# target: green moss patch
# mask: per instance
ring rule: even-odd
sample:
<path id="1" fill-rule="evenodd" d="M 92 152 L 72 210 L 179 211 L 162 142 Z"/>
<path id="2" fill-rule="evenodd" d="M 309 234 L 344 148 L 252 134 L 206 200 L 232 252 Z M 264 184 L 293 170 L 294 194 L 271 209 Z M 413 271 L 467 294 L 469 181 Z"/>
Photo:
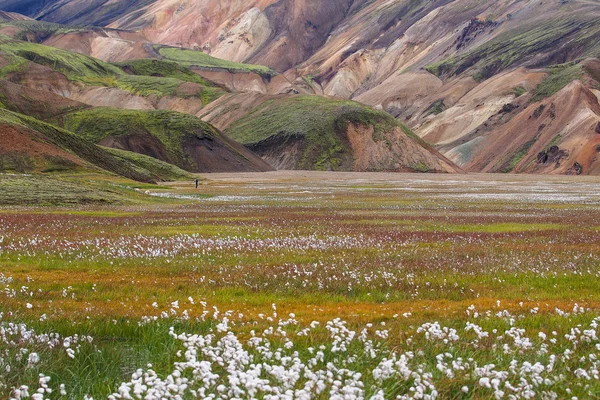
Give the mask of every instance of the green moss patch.
<path id="1" fill-rule="evenodd" d="M 277 73 L 268 67 L 257 65 L 238 63 L 215 58 L 199 51 L 169 47 L 158 47 L 158 53 L 168 61 L 173 61 L 189 67 L 191 66 L 205 68 L 214 68 L 225 69 L 232 72 L 254 72 L 266 78 L 271 78 Z"/>
<path id="2" fill-rule="evenodd" d="M 4 56 L 10 61 L 9 65 L 0 69 L 0 77 L 4 77 L 10 73 L 22 71 L 30 61 L 31 62 L 49 67 L 56 71 L 61 73 L 66 76 L 69 80 L 80 81 L 86 83 L 94 83 L 100 81 L 104 81 L 124 74 L 121 70 L 116 67 L 93 58 L 80 54 L 38 44 L 15 40 L 5 37 L 0 37 L 0 48 Z"/>
<path id="3" fill-rule="evenodd" d="M 148 156 L 128 151 L 120 150 L 119 149 L 105 148 L 110 153 L 119 158 L 127 161 L 159 177 L 164 181 L 170 181 L 191 179 L 195 178 L 192 174 L 179 168 L 176 166 Z"/>
<path id="4" fill-rule="evenodd" d="M 590 18 L 567 19 L 551 19 L 544 23 L 522 27 L 502 34 L 496 38 L 468 52 L 427 66 L 428 71 L 440 77 L 452 75 L 458 75 L 468 70 L 473 70 L 474 78 L 479 81 L 484 80 L 508 68 L 518 65 L 523 65 L 535 67 L 556 64 L 558 60 L 566 58 L 579 59 L 600 55 L 600 44 L 597 39 L 600 34 L 600 27 L 594 19 Z M 571 53 L 566 55 L 558 52 L 566 43 L 566 39 Z"/>
<path id="5" fill-rule="evenodd" d="M 552 66 L 547 69 L 548 75 L 534 90 L 531 102 L 536 102 L 541 101 L 546 98 L 550 97 L 561 90 L 572 82 L 580 79 L 583 77 L 584 71 L 580 64 L 576 63 L 571 63 L 567 64 L 564 64 Z"/>

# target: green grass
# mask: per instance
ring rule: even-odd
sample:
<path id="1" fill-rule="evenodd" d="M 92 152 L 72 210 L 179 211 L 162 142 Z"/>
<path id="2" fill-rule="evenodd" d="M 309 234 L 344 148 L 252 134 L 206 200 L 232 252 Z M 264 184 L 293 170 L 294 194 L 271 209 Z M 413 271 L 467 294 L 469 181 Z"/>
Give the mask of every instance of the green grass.
<path id="1" fill-rule="evenodd" d="M 191 71 L 190 68 L 181 65 L 175 62 L 152 59 L 139 59 L 129 61 L 116 63 L 112 64 L 120 68 L 125 72 L 132 75 L 143 76 L 169 78 L 174 78 L 181 81 L 197 83 L 206 86 L 218 86 L 210 81 L 205 79 Z"/>
<path id="2" fill-rule="evenodd" d="M 9 21 L 0 23 L 0 28 L 8 26 L 20 28 L 21 30 L 13 37 L 16 39 L 26 41 L 33 41 L 42 40 L 54 35 L 66 34 L 68 33 L 82 31 L 82 28 L 68 27 L 50 22 L 42 21 L 30 21 L 26 20 L 24 21 Z"/>
<path id="3" fill-rule="evenodd" d="M 201 86 L 195 94 L 182 94 L 177 91 L 184 82 L 175 78 L 166 78 L 147 76 L 139 76 L 131 75 L 118 78 L 114 85 L 118 88 L 136 95 L 146 96 L 155 95 L 159 97 L 170 96 L 183 97 L 181 98 L 199 97 L 204 105 L 208 104 L 217 99 L 226 92 L 218 87 L 208 86 Z"/>
<path id="4" fill-rule="evenodd" d="M 331 99 L 318 96 L 296 96 L 291 98 L 270 100 L 262 104 L 229 127 L 226 133 L 238 141 L 252 148 L 267 140 L 302 140 L 304 144 L 299 168 L 320 170 L 329 169 L 337 169 L 343 164 L 348 162 L 351 156 L 348 143 L 344 135 L 349 123 L 357 124 L 374 128 L 373 139 L 377 141 L 385 139 L 385 134 L 390 130 L 401 125 L 398 121 L 384 111 L 377 111 L 353 101 Z"/>
<path id="5" fill-rule="evenodd" d="M 504 173 L 508 173 L 513 171 L 516 166 L 528 153 L 531 148 L 536 142 L 538 138 L 534 138 L 521 146 L 516 152 L 509 156 L 505 162 L 501 162 L 500 167 L 495 169 L 500 172 Z"/>
<path id="6" fill-rule="evenodd" d="M 254 72 L 266 78 L 270 78 L 276 75 L 276 72 L 269 68 L 264 66 L 238 63 L 215 58 L 199 51 L 169 47 L 160 47 L 157 52 L 168 61 L 176 62 L 189 67 L 212 68 L 225 69 L 232 72 Z"/>
<path id="7" fill-rule="evenodd" d="M 513 94 L 517 97 L 519 97 L 527 93 L 527 89 L 526 88 L 522 86 L 518 86 L 513 89 Z"/>
<path id="8" fill-rule="evenodd" d="M 441 113 L 447 109 L 447 107 L 444 103 L 443 99 L 441 99 L 436 101 L 428 107 L 428 109 L 424 112 L 424 116 L 426 117 L 430 115 L 437 115 Z"/>
<path id="9" fill-rule="evenodd" d="M 159 97 L 168 96 L 175 96 L 177 89 L 184 83 L 180 80 L 175 78 L 165 78 L 145 76 L 135 76 L 133 75 L 120 77 L 116 83 L 116 87 L 131 93 L 134 94 L 144 96 L 155 95 Z"/>
<path id="10" fill-rule="evenodd" d="M 163 181 L 169 181 L 193 179 L 194 175 L 177 167 L 176 166 L 162 161 L 155 158 L 132 152 L 117 149 L 104 148 L 109 152 L 115 156 L 136 165 L 144 170 L 149 172 L 158 177 Z"/>
<path id="11" fill-rule="evenodd" d="M 8 174 L 0 173 L 0 185 L 2 189 L 0 193 L 0 206 L 58 206 L 89 205 L 133 204 L 148 202 L 147 196 L 140 195 L 128 188 L 122 183 L 118 184 L 102 180 L 106 177 L 98 175 L 87 175 L 83 174 L 65 175 L 14 174 Z M 137 185 L 131 181 L 130 185 Z"/>
<path id="12" fill-rule="evenodd" d="M 9 65 L 0 69 L 0 77 L 5 77 L 10 73 L 21 71 L 30 62 L 50 67 L 54 70 L 63 74 L 70 80 L 75 81 L 79 81 L 90 84 L 98 82 L 103 82 L 125 74 L 119 68 L 91 57 L 38 44 L 15 40 L 5 37 L 0 37 L 0 47 L 4 56 L 10 61 Z"/>
<path id="13" fill-rule="evenodd" d="M 208 104 L 217 99 L 228 91 L 194 73 L 189 68 L 179 65 L 178 63 L 160 60 L 141 59 L 113 64 L 130 75 L 122 77 L 116 82 L 116 86 L 124 90 L 137 94 L 146 96 L 152 94 L 160 96 L 171 95 L 175 95 L 179 87 L 185 82 L 197 83 L 203 87 L 198 91 L 197 96 L 201 98 L 203 104 Z"/>
<path id="14" fill-rule="evenodd" d="M 182 97 L 195 96 L 199 97 L 205 105 L 215 100 L 224 94 L 225 90 L 193 73 L 189 69 L 173 63 L 155 60 L 140 60 L 113 65 L 78 53 L 12 39 L 5 36 L 0 38 L 1 55 L 10 62 L 0 69 L 0 79 L 12 74 L 22 72 L 27 66 L 31 62 L 46 66 L 66 76 L 69 80 L 81 82 L 87 85 L 110 87 L 116 87 L 136 95 L 146 96 L 155 95 L 160 97 L 167 96 L 178 96 Z M 191 95 L 180 95 L 177 91 L 184 82 L 192 82 L 203 86 L 196 93 Z M 123 69 L 130 71 L 132 75 L 126 74 Z"/>

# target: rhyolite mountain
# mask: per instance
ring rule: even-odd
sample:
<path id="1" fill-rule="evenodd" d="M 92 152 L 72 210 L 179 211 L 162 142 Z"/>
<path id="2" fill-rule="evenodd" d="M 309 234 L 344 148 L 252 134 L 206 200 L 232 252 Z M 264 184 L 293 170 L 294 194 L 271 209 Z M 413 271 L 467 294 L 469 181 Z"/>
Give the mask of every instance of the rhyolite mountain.
<path id="1" fill-rule="evenodd" d="M 137 58 L 152 58 L 183 63 L 195 72 L 231 93 L 210 105 L 216 109 L 238 92 L 243 94 L 236 111 L 221 116 L 233 136 L 236 126 L 252 126 L 248 116 L 257 114 L 256 105 L 263 96 L 276 96 L 270 102 L 293 95 L 316 95 L 356 101 L 393 115 L 452 161 L 468 171 L 600 174 L 600 115 L 599 110 L 600 3 L 588 0 L 500 0 L 486 3 L 478 0 L 333 0 L 329 1 L 303 0 L 206 0 L 190 2 L 178 0 L 110 1 L 65 0 L 53 3 L 0 0 L 0 8 L 45 21 L 91 27 L 57 31 L 40 40 L 52 46 L 83 53 L 111 62 L 124 62 Z M 209 55 L 234 64 L 211 67 L 202 62 Z M 231 67 L 237 63 L 265 66 L 272 72 Z M 198 116 L 217 122 L 215 114 L 198 112 Z M 15 33 L 15 27 L 0 29 L 0 33 Z M 272 161 L 273 151 L 265 151 Z M 102 31 L 92 26 L 111 28 Z"/>

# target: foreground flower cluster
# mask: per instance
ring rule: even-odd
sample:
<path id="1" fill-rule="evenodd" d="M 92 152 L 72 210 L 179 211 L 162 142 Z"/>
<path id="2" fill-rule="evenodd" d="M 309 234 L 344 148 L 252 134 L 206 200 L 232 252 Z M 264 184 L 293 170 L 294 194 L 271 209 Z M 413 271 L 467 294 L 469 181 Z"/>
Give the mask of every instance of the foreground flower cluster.
<path id="1" fill-rule="evenodd" d="M 379 325 L 369 324 L 359 332 L 349 329 L 344 321 L 337 319 L 327 322 L 323 328 L 316 320 L 306 327 L 301 326 L 292 314 L 286 319 L 275 321 L 276 313 L 271 318 L 274 324 L 261 332 L 251 331 L 249 339 L 233 332 L 228 315 L 223 317 L 209 334 L 179 333 L 172 328 L 170 335 L 180 341 L 182 361 L 175 364 L 171 373 L 162 377 L 150 368 L 136 371 L 129 382 L 123 383 L 109 399 L 177 399 L 187 397 L 231 399 L 235 398 L 298 399 L 324 398 L 339 399 L 360 399 L 409 398 L 424 399 L 445 398 L 454 393 L 504 399 L 560 398 L 573 397 L 575 392 L 591 395 L 590 383 L 599 380 L 600 360 L 599 317 L 594 318 L 587 326 L 577 325 L 561 337 L 555 332 L 530 332 L 518 326 L 518 321 L 527 317 L 512 315 L 507 311 L 479 314 L 472 308 L 467 311 L 473 321 L 480 319 L 487 324 L 491 321 L 507 326 L 503 331 L 496 328 L 489 331 L 471 320 L 461 329 L 446 327 L 436 322 L 421 324 L 404 342 L 405 351 L 391 350 L 392 339 L 383 322 Z M 555 311 L 564 319 L 586 314 L 583 308 L 576 306 L 572 312 Z M 313 345 L 306 347 L 295 343 L 307 340 Z M 499 363 L 486 363 L 490 356 Z M 486 358 L 480 351 L 490 351 Z"/>
<path id="2" fill-rule="evenodd" d="M 551 315 L 561 326 L 570 325 L 563 333 L 523 328 L 539 311 L 534 308 L 515 315 L 505 310 L 478 312 L 473 306 L 466 310 L 467 321 L 454 326 L 445 326 L 437 322 L 422 323 L 400 332 L 386 327 L 395 321 L 368 324 L 358 331 L 353 329 L 343 320 L 337 319 L 324 323 L 314 321 L 306 325 L 299 322 L 294 314 L 279 319 L 275 305 L 272 315 L 249 318 L 231 311 L 224 313 L 203 304 L 205 311 L 194 320 L 212 325 L 206 332 L 181 332 L 171 326 L 168 336 L 180 345 L 171 372 L 158 372 L 150 365 L 135 371 L 130 380 L 120 384 L 107 399 L 178 399 L 191 398 L 240 399 L 244 398 L 289 399 L 329 398 L 334 399 L 425 399 L 446 398 L 545 399 L 584 398 L 593 396 L 600 380 L 600 316 L 576 305 L 569 313 L 556 309 Z M 78 336 L 63 338 L 56 334 L 38 334 L 25 325 L 4 321 L 0 326 L 2 376 L 8 376 L 12 364 L 25 370 L 40 362 L 40 356 L 31 350 L 37 348 L 45 357 L 60 356 L 56 351 L 64 351 L 73 359 L 81 343 L 92 344 L 92 337 Z M 11 399 L 50 399 L 68 396 L 68 387 L 40 373 L 38 389 L 18 384 L 11 387 Z M 174 301 L 177 314 L 166 317 L 145 317 L 140 325 L 190 321 L 191 316 Z M 412 315 L 396 316 L 406 323 Z"/>

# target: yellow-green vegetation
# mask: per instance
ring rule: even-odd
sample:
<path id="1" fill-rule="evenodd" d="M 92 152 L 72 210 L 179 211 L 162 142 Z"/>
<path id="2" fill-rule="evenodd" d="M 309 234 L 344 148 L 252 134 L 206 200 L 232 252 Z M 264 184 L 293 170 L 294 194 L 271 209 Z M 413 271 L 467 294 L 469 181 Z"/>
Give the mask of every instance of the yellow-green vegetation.
<path id="1" fill-rule="evenodd" d="M 297 168 L 310 170 L 337 169 L 351 162 L 352 156 L 345 133 L 350 123 L 374 128 L 373 137 L 375 141 L 382 140 L 385 133 L 402 125 L 389 114 L 352 101 L 332 99 L 319 96 L 296 96 L 286 98 L 278 98 L 265 102 L 231 125 L 226 131 L 228 135 L 252 149 L 270 141 L 278 141 L 299 140 L 303 141 L 301 161 Z"/>
<path id="2" fill-rule="evenodd" d="M 140 183 L 96 174 L 62 174 L 58 175 L 46 174 L 10 174 L 0 173 L 0 206 L 41 206 L 45 207 L 54 206 L 92 205 L 133 204 L 147 204 L 149 200 L 147 196 L 133 190 L 141 185 Z M 159 188 L 154 185 L 147 185 L 148 188 Z"/>
<path id="3" fill-rule="evenodd" d="M 527 89 L 523 86 L 518 86 L 513 89 L 513 94 L 517 97 L 519 97 L 527 93 Z"/>
<path id="4" fill-rule="evenodd" d="M 125 72 L 132 75 L 168 78 L 174 78 L 183 81 L 197 83 L 206 86 L 217 86 L 212 82 L 191 71 L 190 67 L 185 67 L 175 62 L 152 59 L 138 59 L 137 60 L 125 61 L 127 62 L 114 63 L 114 65 L 120 68 Z"/>
<path id="5" fill-rule="evenodd" d="M 168 96 L 175 96 L 184 98 L 197 97 L 201 99 L 203 106 L 217 99 L 225 93 L 223 89 L 212 86 L 200 86 L 195 93 L 180 93 L 178 90 L 184 82 L 175 78 L 165 78 L 149 76 L 138 76 L 133 75 L 129 76 L 123 76 L 114 82 L 114 86 L 131 93 L 143 96 L 155 95 L 159 97 Z"/>
<path id="6" fill-rule="evenodd" d="M 140 59 L 114 64 L 130 75 L 119 78 L 116 84 L 119 88 L 138 94 L 144 95 L 155 94 L 159 96 L 170 95 L 175 95 L 179 87 L 185 82 L 196 83 L 203 86 L 196 95 L 201 98 L 203 104 L 207 104 L 217 99 L 228 91 L 194 73 L 187 67 L 183 67 L 177 63 L 162 60 L 146 59 Z"/>
<path id="7" fill-rule="evenodd" d="M 165 78 L 146 76 L 134 76 L 124 76 L 119 78 L 115 85 L 120 88 L 131 93 L 146 96 L 153 94 L 160 97 L 165 96 L 171 96 L 175 95 L 178 88 L 183 83 L 181 80 L 174 78 Z"/>
<path id="8" fill-rule="evenodd" d="M 428 108 L 424 113 L 424 117 L 431 115 L 437 115 L 441 113 L 447 109 L 447 107 L 444 103 L 443 99 L 440 99 L 431 104 Z"/>
<path id="9" fill-rule="evenodd" d="M 0 207 L 0 347 L 3 351 L 0 396 L 9 399 L 13 389 L 28 384 L 30 393 L 39 387 L 40 374 L 52 377 L 48 385 L 57 394 L 62 383 L 68 397 L 102 399 L 113 393 L 147 393 L 148 389 L 177 391 L 195 399 L 189 388 L 204 387 L 203 396 L 243 387 L 236 398 L 258 398 L 271 390 L 309 391 L 310 398 L 330 398 L 342 388 L 365 399 L 378 393 L 384 398 L 413 395 L 419 388 L 440 398 L 481 399 L 500 397 L 500 393 L 555 393 L 557 398 L 593 398 L 600 388 L 596 371 L 600 301 L 598 178 L 504 176 L 432 176 L 396 174 L 282 173 L 228 176 L 207 179 L 198 191 L 190 180 L 164 188 L 145 186 L 141 192 L 132 190 L 134 183 L 104 177 L 60 178 L 0 175 L 0 186 L 14 192 L 0 191 L 0 202 L 18 205 Z M 110 188 L 118 204 L 103 206 L 97 196 Z M 120 205 L 123 194 L 142 204 Z M 146 385 L 131 383 L 133 373 Z"/>
<path id="10" fill-rule="evenodd" d="M 155 95 L 159 97 L 170 96 L 190 97 L 195 96 L 199 97 L 205 105 L 215 100 L 225 93 L 225 90 L 193 73 L 189 69 L 173 63 L 155 60 L 139 60 L 121 64 L 109 64 L 87 56 L 38 44 L 11 39 L 5 36 L 0 38 L 1 54 L 9 63 L 0 69 L 0 79 L 15 73 L 22 72 L 30 62 L 46 66 L 64 75 L 71 81 L 78 81 L 88 85 L 96 86 L 115 87 L 141 96 Z M 186 94 L 179 93 L 178 89 L 186 82 L 192 82 L 201 85 L 196 93 Z M 132 74 L 128 76 L 122 68 Z"/>
<path id="11" fill-rule="evenodd" d="M 98 146 L 72 133 L 65 130 L 29 117 L 6 110 L 0 108 L 0 124 L 5 124 L 11 126 L 17 126 L 32 130 L 40 134 L 47 142 L 75 155 L 90 164 L 89 168 L 97 167 L 116 174 L 136 180 L 150 182 L 154 181 L 154 177 L 146 172 L 136 168 L 130 163 L 114 156 Z M 58 165 L 59 169 L 64 169 L 65 165 Z M 27 158 L 33 155 L 26 155 Z"/>
<path id="12" fill-rule="evenodd" d="M 494 170 L 504 173 L 508 173 L 512 171 L 522 159 L 526 156 L 533 145 L 537 142 L 537 138 L 533 138 L 533 139 L 525 143 L 518 149 L 514 153 L 509 155 L 506 160 L 502 160 L 495 166 Z"/>
<path id="13" fill-rule="evenodd" d="M 200 51 L 170 47 L 158 47 L 158 53 L 168 61 L 173 61 L 189 67 L 211 68 L 224 69 L 233 72 L 254 72 L 268 79 L 276 75 L 276 72 L 269 68 L 264 66 L 239 63 L 233 62 L 212 57 Z"/>
<path id="14" fill-rule="evenodd" d="M 14 38 L 25 41 L 33 41 L 42 40 L 54 35 L 66 34 L 68 33 L 82 31 L 82 28 L 68 27 L 50 22 L 42 21 L 33 21 L 26 20 L 22 21 L 10 21 L 0 22 L 0 27 L 5 27 L 10 26 L 22 29 L 14 35 Z"/>
<path id="15" fill-rule="evenodd" d="M 148 148 L 152 148 L 155 153 L 154 157 L 159 158 L 161 153 L 165 155 L 163 160 L 171 163 L 185 170 L 194 170 L 195 163 L 184 150 L 187 142 L 201 139 L 212 140 L 220 137 L 220 133 L 211 125 L 191 115 L 161 110 L 126 110 L 107 108 L 94 108 L 65 115 L 62 119 L 65 128 L 92 142 L 97 143 L 108 137 L 136 137 L 148 142 Z M 151 144 L 155 141 L 159 142 L 155 147 Z"/>
<path id="16" fill-rule="evenodd" d="M 75 81 L 80 81 L 86 83 L 96 83 L 120 76 L 124 74 L 120 69 L 112 65 L 84 55 L 38 44 L 11 39 L 5 36 L 0 38 L 0 43 L 1 55 L 9 61 L 8 65 L 0 68 L 0 77 L 6 77 L 8 74 L 21 71 L 26 67 L 29 62 L 47 66 L 58 72 L 62 73 L 69 79 Z"/>

